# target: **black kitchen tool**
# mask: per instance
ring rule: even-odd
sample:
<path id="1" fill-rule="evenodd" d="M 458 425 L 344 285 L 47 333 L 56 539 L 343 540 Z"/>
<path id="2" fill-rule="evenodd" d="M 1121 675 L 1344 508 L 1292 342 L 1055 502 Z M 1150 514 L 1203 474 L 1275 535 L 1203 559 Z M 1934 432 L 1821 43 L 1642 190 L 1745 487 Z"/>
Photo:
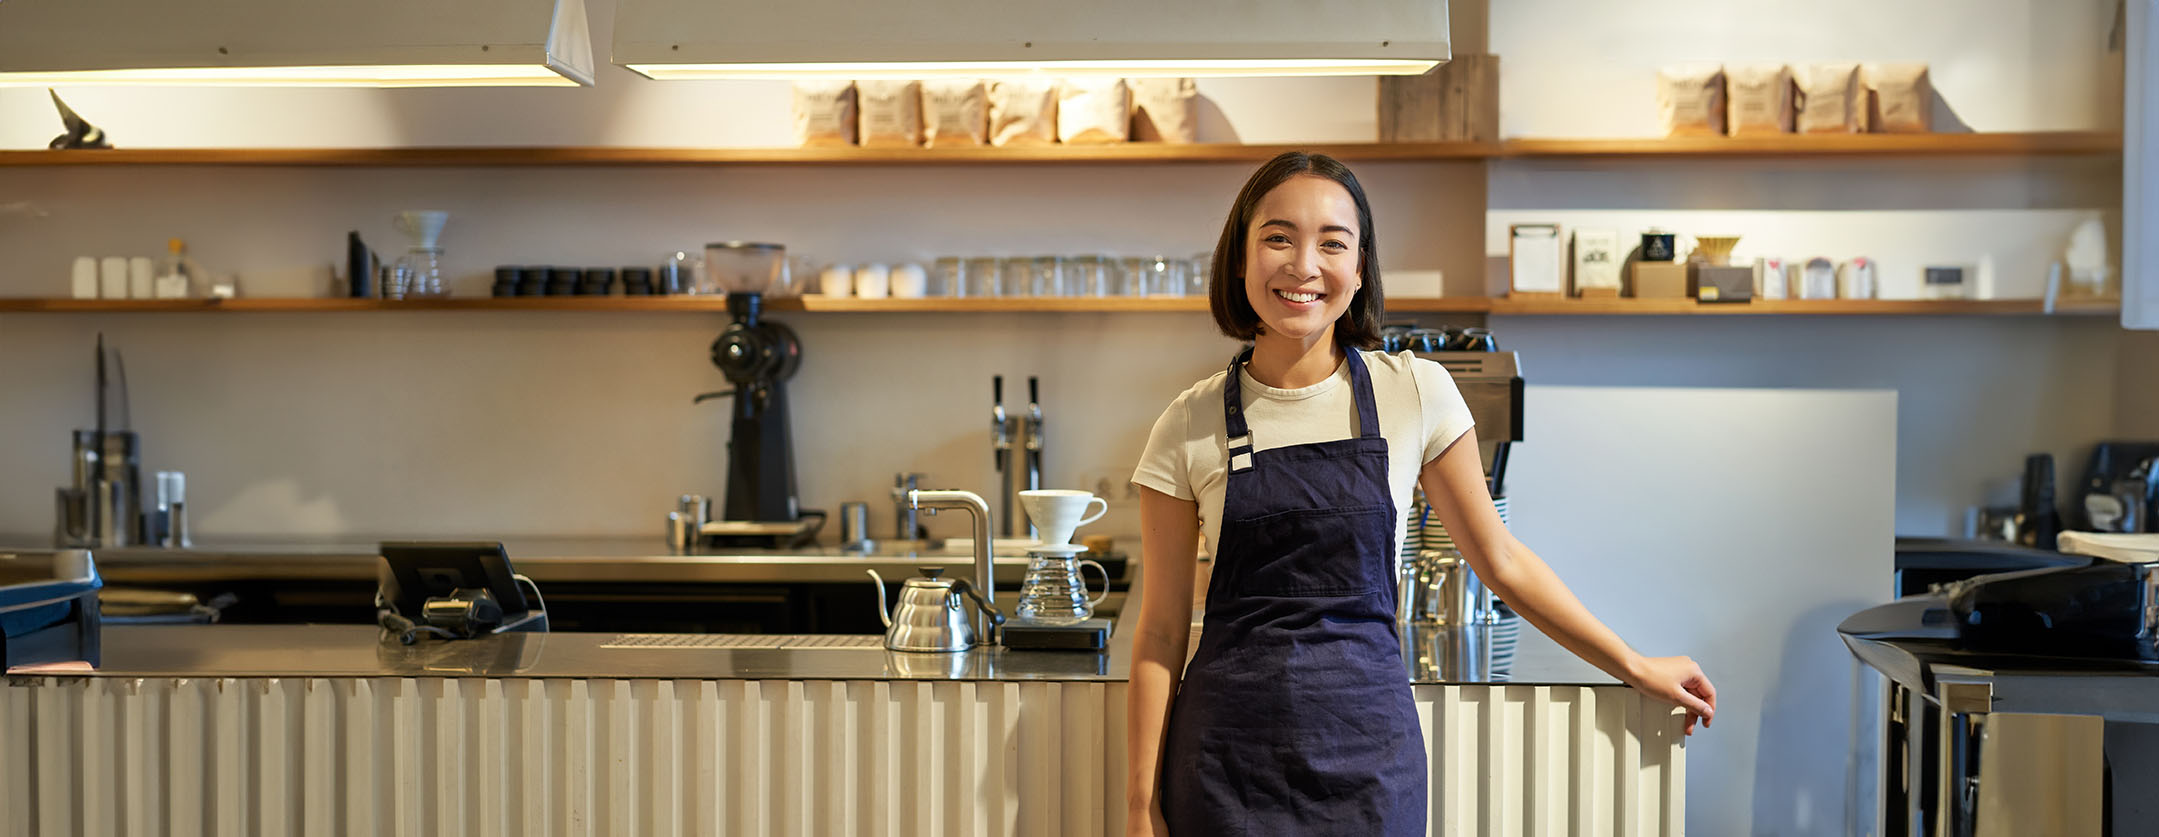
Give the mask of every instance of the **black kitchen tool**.
<path id="1" fill-rule="evenodd" d="M 734 320 L 712 344 L 710 356 L 734 389 L 697 396 L 696 402 L 732 394 L 733 418 L 728 445 L 728 486 L 722 520 L 741 522 L 792 522 L 803 518 L 797 496 L 788 407 L 784 384 L 801 366 L 801 345 L 792 330 L 780 323 L 763 319 L 761 294 L 738 292 L 727 295 L 727 307 Z"/>
<path id="2" fill-rule="evenodd" d="M 364 243 L 357 231 L 348 231 L 347 271 L 349 295 L 354 298 L 370 298 L 376 296 L 375 281 L 378 263 L 374 254 Z"/>
<path id="3" fill-rule="evenodd" d="M 2020 537 L 2024 545 L 2033 548 L 2051 550 L 2056 549 L 2056 540 L 2061 528 L 2061 520 L 2055 500 L 2053 457 L 2049 454 L 2033 454 L 2027 456 L 2021 489 L 2020 514 L 2021 518 Z"/>

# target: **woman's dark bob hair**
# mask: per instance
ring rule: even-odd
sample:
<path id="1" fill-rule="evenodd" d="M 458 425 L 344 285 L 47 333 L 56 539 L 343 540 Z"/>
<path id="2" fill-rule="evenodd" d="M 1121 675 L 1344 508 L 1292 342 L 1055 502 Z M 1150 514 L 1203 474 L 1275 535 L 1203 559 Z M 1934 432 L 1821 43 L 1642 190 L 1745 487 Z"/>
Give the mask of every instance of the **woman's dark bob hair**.
<path id="1" fill-rule="evenodd" d="M 1332 156 L 1294 151 L 1280 154 L 1259 168 L 1242 188 L 1230 212 L 1212 258 L 1209 287 L 1210 307 L 1216 323 L 1225 335 L 1241 341 L 1252 341 L 1265 326 L 1251 305 L 1245 286 L 1245 258 L 1256 205 L 1267 193 L 1296 175 L 1313 175 L 1337 182 L 1347 190 L 1355 205 L 1359 230 L 1357 239 L 1361 285 L 1343 316 L 1335 324 L 1336 343 L 1347 348 L 1370 349 L 1379 347 L 1384 306 L 1370 206 L 1358 181 L 1348 168 Z"/>

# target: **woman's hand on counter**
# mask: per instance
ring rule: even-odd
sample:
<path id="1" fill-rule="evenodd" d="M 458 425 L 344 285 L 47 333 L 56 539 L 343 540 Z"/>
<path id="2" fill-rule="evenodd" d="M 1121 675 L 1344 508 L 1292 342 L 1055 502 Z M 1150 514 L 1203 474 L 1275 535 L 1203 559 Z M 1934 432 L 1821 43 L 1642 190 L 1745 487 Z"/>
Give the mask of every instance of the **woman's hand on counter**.
<path id="1" fill-rule="evenodd" d="M 1714 686 L 1701 669 L 1691 658 L 1684 656 L 1641 658 L 1628 682 L 1632 687 L 1648 696 L 1681 706 L 1687 711 L 1685 734 L 1692 735 L 1698 719 L 1705 729 L 1711 723 L 1715 711 L 1716 693 Z"/>

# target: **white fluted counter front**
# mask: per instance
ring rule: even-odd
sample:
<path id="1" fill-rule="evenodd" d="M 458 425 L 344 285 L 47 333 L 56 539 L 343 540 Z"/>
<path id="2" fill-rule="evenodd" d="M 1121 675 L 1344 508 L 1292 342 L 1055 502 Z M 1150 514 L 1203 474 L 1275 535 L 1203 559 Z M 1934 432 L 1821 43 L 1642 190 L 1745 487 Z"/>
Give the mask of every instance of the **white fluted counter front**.
<path id="1" fill-rule="evenodd" d="M 742 648 L 740 640 L 571 634 L 509 636 L 408 648 L 377 644 L 374 629 L 352 626 L 108 627 L 104 668 L 94 674 L 11 673 L 0 690 L 0 834 L 1093 835 L 1122 833 L 1125 661 L 1121 642 L 1105 654 L 989 651 L 933 661 L 881 651 L 867 638 L 804 638 L 781 647 Z M 1417 634 L 1406 643 L 1432 765 L 1433 834 L 1681 835 L 1685 757 L 1675 711 L 1645 702 L 1530 631 L 1471 650 L 1466 668 L 1459 639 Z"/>

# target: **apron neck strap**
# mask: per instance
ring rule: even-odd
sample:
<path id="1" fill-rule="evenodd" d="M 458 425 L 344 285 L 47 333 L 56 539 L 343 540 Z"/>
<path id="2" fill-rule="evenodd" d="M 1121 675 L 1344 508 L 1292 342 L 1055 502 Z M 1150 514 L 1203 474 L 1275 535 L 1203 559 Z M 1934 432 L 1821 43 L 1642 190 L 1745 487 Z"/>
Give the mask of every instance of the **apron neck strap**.
<path id="1" fill-rule="evenodd" d="M 1234 463 L 1242 460 L 1248 463 L 1253 448 L 1249 428 L 1242 410 L 1242 370 L 1253 354 L 1252 347 L 1245 347 L 1228 366 L 1224 389 L 1224 406 L 1229 453 L 1235 470 Z M 1345 347 L 1346 362 L 1352 377 L 1351 384 L 1357 411 L 1359 437 L 1377 439 L 1380 435 L 1376 405 L 1368 369 L 1358 350 Z"/>

